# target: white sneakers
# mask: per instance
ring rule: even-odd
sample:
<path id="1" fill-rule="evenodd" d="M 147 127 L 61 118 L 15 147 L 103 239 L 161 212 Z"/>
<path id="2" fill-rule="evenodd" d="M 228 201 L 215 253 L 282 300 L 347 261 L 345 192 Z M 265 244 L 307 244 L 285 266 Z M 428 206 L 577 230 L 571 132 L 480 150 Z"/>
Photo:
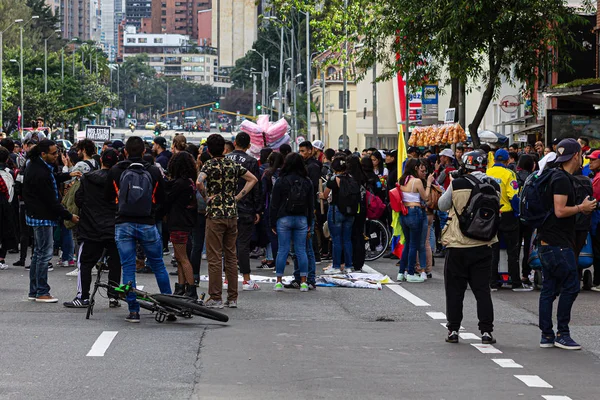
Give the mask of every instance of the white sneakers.
<path id="1" fill-rule="evenodd" d="M 600 292 L 600 285 L 596 286 L 595 286 L 591 288 L 591 290 L 596 292 Z M 2 269 L 1 266 L 0 269 Z"/>
<path id="2" fill-rule="evenodd" d="M 251 280 L 243 282 L 243 291 L 255 291 L 260 290 L 260 286 L 258 284 Z"/>
<path id="3" fill-rule="evenodd" d="M 79 272 L 79 269 L 77 268 L 76 267 L 73 271 L 66 273 L 66 276 L 73 277 L 77 277 Z"/>
<path id="4" fill-rule="evenodd" d="M 421 272 L 420 276 L 423 280 L 423 281 L 427 280 L 427 276 L 426 272 L 422 271 L 424 272 Z"/>
<path id="5" fill-rule="evenodd" d="M 4 262 L 0 262 L 0 270 L 4 270 L 8 269 L 8 265 Z"/>

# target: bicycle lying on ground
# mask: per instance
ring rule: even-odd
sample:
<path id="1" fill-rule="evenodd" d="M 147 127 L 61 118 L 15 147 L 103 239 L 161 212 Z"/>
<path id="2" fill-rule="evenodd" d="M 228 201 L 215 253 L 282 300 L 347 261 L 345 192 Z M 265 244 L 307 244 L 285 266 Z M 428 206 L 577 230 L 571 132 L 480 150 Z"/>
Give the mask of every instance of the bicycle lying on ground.
<path id="1" fill-rule="evenodd" d="M 391 237 L 389 232 L 385 225 L 380 220 L 375 220 L 367 219 L 365 223 L 364 233 L 365 247 L 365 261 L 373 261 L 381 257 L 386 251 L 390 243 Z"/>
<path id="2" fill-rule="evenodd" d="M 128 293 L 134 293 L 141 307 L 152 312 L 155 316 L 155 321 L 161 323 L 165 321 L 169 316 L 173 316 L 187 318 L 192 318 L 194 315 L 222 322 L 228 322 L 229 316 L 222 313 L 204 306 L 203 300 L 205 295 L 202 293 L 198 301 L 182 296 L 163 294 L 153 294 L 133 288 L 130 281 L 128 284 L 115 285 L 101 281 L 102 272 L 109 270 L 104 258 L 103 258 L 96 264 L 97 276 L 94 285 L 94 289 L 90 297 L 86 315 L 87 320 L 93 313 L 95 302 L 95 296 L 99 289 L 102 288 L 117 294 L 121 300 L 125 301 Z"/>

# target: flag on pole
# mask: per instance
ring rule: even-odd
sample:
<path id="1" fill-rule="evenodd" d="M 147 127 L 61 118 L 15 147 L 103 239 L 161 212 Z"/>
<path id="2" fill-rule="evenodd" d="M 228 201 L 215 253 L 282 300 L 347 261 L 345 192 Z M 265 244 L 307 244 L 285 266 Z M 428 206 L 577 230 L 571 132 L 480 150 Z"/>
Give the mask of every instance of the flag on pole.
<path id="1" fill-rule="evenodd" d="M 403 249 L 406 241 L 400 222 L 400 212 L 392 211 L 392 221 L 391 226 L 393 230 L 392 234 L 391 249 L 392 253 L 401 259 Z M 398 144 L 398 155 L 397 159 L 398 165 L 399 177 L 402 176 L 405 162 L 407 158 L 407 151 L 404 138 L 403 126 L 400 125 Z"/>
<path id="2" fill-rule="evenodd" d="M 18 105 L 17 110 L 17 125 L 19 132 L 21 129 L 21 116 L 22 116 L 20 107 Z"/>

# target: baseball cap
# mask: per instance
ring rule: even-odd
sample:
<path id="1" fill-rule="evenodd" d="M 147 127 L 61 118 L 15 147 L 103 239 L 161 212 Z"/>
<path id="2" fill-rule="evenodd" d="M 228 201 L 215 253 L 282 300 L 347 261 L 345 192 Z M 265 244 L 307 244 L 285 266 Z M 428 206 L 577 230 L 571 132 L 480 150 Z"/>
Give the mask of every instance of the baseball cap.
<path id="1" fill-rule="evenodd" d="M 561 163 L 569 161 L 575 154 L 581 151 L 581 146 L 575 139 L 569 138 L 561 140 L 558 144 L 556 151 L 557 155 L 556 162 Z"/>
<path id="2" fill-rule="evenodd" d="M 158 145 L 164 149 L 166 149 L 167 145 L 167 142 L 165 138 L 161 136 L 158 136 L 154 138 L 153 142 Z"/>
<path id="3" fill-rule="evenodd" d="M 507 150 L 503 149 L 500 149 L 496 151 L 494 157 L 495 161 L 508 161 L 509 157 L 509 154 Z"/>
<path id="4" fill-rule="evenodd" d="M 441 156 L 445 156 L 449 157 L 453 159 L 455 158 L 453 151 L 451 149 L 445 148 L 447 149 L 443 149 L 439 154 Z"/>
<path id="5" fill-rule="evenodd" d="M 324 143 L 320 140 L 316 140 L 312 142 L 312 146 L 322 151 L 324 150 Z"/>
<path id="6" fill-rule="evenodd" d="M 114 140 L 112 144 L 112 148 L 118 151 L 119 151 L 125 146 L 122 140 L 116 139 L 118 140 Z"/>
<path id="7" fill-rule="evenodd" d="M 554 145 L 558 145 L 558 143 L 559 143 L 561 139 L 559 138 L 554 138 L 552 144 Z"/>
<path id="8" fill-rule="evenodd" d="M 115 165 L 118 161 L 118 154 L 116 150 L 109 148 L 102 153 L 101 159 L 103 166 L 104 166 L 109 168 Z"/>
<path id="9" fill-rule="evenodd" d="M 587 155 L 586 158 L 594 160 L 596 160 L 600 158 L 600 150 L 594 150 L 591 154 Z"/>
<path id="10" fill-rule="evenodd" d="M 419 153 L 419 148 L 417 147 L 412 146 L 408 148 L 407 153 L 408 154 L 412 153 L 414 152 Z"/>
<path id="11" fill-rule="evenodd" d="M 398 154 L 397 150 L 390 150 L 392 151 L 388 151 L 384 154 L 386 154 L 386 156 L 388 156 L 392 157 L 397 158 L 397 152 Z"/>

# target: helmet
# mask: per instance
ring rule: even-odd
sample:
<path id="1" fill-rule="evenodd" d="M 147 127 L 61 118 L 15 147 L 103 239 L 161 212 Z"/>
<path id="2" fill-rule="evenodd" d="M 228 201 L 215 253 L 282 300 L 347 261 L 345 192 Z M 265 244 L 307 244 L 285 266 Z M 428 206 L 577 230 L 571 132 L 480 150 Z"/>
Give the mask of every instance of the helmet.
<path id="1" fill-rule="evenodd" d="M 462 157 L 464 168 L 469 172 L 476 171 L 485 171 L 487 164 L 487 154 L 480 150 L 476 150 L 465 153 Z"/>

